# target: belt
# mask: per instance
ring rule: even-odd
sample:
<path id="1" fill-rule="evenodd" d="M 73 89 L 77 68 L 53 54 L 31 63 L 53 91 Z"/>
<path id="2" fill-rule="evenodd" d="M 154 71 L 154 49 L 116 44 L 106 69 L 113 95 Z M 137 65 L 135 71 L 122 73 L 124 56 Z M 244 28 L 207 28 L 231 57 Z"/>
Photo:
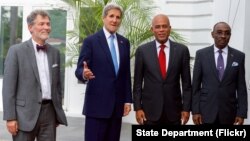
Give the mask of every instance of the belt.
<path id="1" fill-rule="evenodd" d="M 52 100 L 42 100 L 42 104 L 48 104 L 52 103 Z"/>

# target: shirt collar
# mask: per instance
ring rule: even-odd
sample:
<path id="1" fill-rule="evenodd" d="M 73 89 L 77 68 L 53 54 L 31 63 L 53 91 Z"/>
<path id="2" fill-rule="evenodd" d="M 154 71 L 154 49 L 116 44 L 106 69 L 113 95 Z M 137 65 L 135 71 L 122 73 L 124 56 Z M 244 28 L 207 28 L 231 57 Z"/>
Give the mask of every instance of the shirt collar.
<path id="1" fill-rule="evenodd" d="M 36 46 L 37 44 L 40 45 L 38 43 L 33 40 L 33 37 L 32 40 L 33 47 L 36 51 Z"/>
<path id="2" fill-rule="evenodd" d="M 170 42 L 168 38 L 167 42 L 164 43 L 165 46 L 169 48 L 170 48 Z M 155 39 L 156 43 L 156 47 L 159 48 L 160 48 L 161 43 L 160 43 L 156 40 Z"/>
<path id="3" fill-rule="evenodd" d="M 109 38 L 111 35 L 111 33 L 107 31 L 105 27 L 103 27 L 103 29 L 106 39 L 110 39 Z M 115 36 L 116 39 L 116 33 L 112 34 Z"/>
<path id="4" fill-rule="evenodd" d="M 40 45 L 42 44 L 39 44 L 32 38 L 31 37 L 32 41 L 33 47 L 36 48 L 36 45 Z M 46 41 L 45 44 L 42 45 L 47 45 L 46 44 Z"/>
<path id="5" fill-rule="evenodd" d="M 228 54 L 228 46 L 227 46 L 222 49 L 222 50 L 224 53 Z M 219 48 L 214 45 L 214 53 L 217 53 L 219 51 L 217 50 L 221 50 Z"/>

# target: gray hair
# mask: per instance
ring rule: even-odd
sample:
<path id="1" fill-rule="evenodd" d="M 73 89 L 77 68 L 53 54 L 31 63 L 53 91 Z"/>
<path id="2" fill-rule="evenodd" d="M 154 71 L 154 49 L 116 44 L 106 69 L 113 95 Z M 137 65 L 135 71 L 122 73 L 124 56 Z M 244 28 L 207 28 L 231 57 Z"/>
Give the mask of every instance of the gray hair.
<path id="1" fill-rule="evenodd" d="M 34 21 L 38 15 L 39 15 L 43 17 L 48 17 L 50 21 L 50 17 L 47 11 L 43 10 L 35 10 L 31 12 L 29 16 L 28 14 L 27 20 L 27 24 L 29 25 L 33 25 L 34 23 Z"/>
<path id="2" fill-rule="evenodd" d="M 103 9 L 102 16 L 103 18 L 107 16 L 108 15 L 108 11 L 113 10 L 111 9 L 116 9 L 120 11 L 121 15 L 122 18 L 123 14 L 123 10 L 122 7 L 112 2 L 110 3 L 109 3 L 106 5 L 105 6 Z"/>

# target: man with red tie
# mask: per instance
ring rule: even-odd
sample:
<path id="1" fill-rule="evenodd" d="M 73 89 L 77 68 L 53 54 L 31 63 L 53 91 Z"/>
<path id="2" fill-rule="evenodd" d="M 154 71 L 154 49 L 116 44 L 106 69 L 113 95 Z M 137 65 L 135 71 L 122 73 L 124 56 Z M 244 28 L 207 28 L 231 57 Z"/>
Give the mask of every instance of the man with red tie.
<path id="1" fill-rule="evenodd" d="M 189 121 L 191 98 L 191 87 L 190 64 L 189 66 L 190 57 L 188 48 L 184 45 L 174 42 L 169 39 L 171 28 L 170 22 L 168 16 L 161 14 L 154 16 L 151 29 L 155 36 L 155 40 L 140 46 L 136 52 L 135 60 L 134 81 L 133 91 L 134 105 L 134 109 L 136 112 L 136 119 L 139 124 L 150 125 L 178 125 L 185 124 Z"/>

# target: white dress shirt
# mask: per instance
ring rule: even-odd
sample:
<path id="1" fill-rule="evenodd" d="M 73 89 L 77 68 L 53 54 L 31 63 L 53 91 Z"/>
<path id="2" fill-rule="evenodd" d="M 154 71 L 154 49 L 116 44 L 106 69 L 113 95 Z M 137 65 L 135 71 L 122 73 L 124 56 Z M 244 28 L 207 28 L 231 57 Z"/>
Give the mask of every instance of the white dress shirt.
<path id="1" fill-rule="evenodd" d="M 37 51 L 36 46 L 37 43 L 32 39 L 33 45 L 35 52 L 36 59 L 38 70 L 41 86 L 42 92 L 42 99 L 51 99 L 51 88 L 50 77 L 48 63 L 47 53 L 41 50 L 39 51 Z"/>

